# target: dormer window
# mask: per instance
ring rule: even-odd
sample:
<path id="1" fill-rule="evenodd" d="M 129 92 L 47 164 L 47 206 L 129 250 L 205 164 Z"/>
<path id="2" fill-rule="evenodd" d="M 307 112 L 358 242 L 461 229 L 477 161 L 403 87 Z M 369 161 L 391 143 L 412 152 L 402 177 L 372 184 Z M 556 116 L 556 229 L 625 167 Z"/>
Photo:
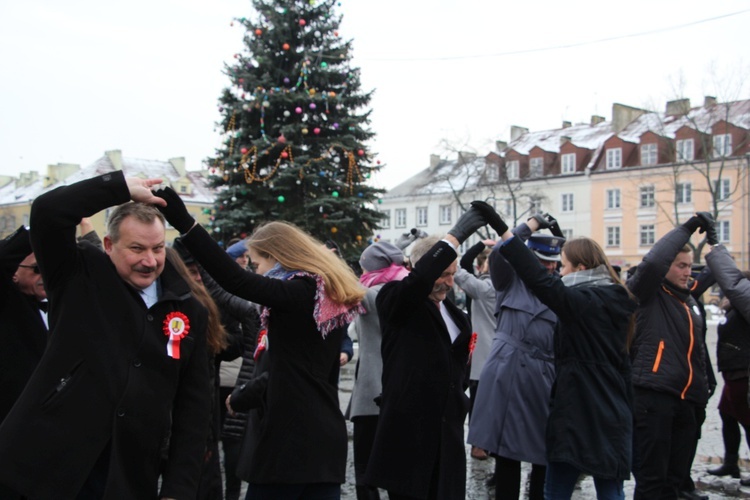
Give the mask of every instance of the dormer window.
<path id="1" fill-rule="evenodd" d="M 732 139 L 731 134 L 720 134 L 713 136 L 713 157 L 716 158 L 727 157 L 732 155 Z"/>
<path id="2" fill-rule="evenodd" d="M 622 167 L 622 148 L 607 148 L 606 151 L 606 169 L 618 169 Z"/>
<path id="3" fill-rule="evenodd" d="M 562 154 L 562 163 L 561 174 L 570 174 L 575 173 L 576 169 L 576 155 L 574 152 L 569 154 Z"/>
<path id="4" fill-rule="evenodd" d="M 543 173 L 543 158 L 541 157 L 530 158 L 530 177 L 541 177 Z"/>
<path id="5" fill-rule="evenodd" d="M 507 162 L 506 167 L 506 175 L 508 180 L 517 180 L 520 175 L 520 166 L 518 160 L 512 160 Z"/>
<path id="6" fill-rule="evenodd" d="M 676 161 L 680 162 L 683 161 L 692 161 L 695 159 L 694 146 L 694 141 L 691 137 L 690 139 L 676 140 Z"/>
<path id="7" fill-rule="evenodd" d="M 641 156 L 641 166 L 647 166 L 656 165 L 658 161 L 658 146 L 656 143 L 642 144 L 640 148 Z"/>
<path id="8" fill-rule="evenodd" d="M 493 163 L 487 163 L 485 171 L 485 178 L 488 183 L 493 183 L 499 181 L 499 173 L 498 166 Z"/>

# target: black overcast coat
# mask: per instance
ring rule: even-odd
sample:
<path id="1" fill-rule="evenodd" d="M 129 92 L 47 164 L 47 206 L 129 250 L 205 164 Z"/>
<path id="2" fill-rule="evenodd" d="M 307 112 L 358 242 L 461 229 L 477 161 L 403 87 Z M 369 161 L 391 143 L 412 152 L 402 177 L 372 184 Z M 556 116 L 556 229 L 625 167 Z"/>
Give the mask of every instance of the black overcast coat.
<path id="1" fill-rule="evenodd" d="M 0 243 L 0 400 L 0 424 L 21 393 L 43 354 L 47 339 L 47 329 L 41 316 L 36 298 L 22 293 L 11 279 L 21 261 L 31 253 L 31 248 L 28 232 L 22 227 Z"/>
<path id="2" fill-rule="evenodd" d="M 160 279 L 162 291 L 158 302 L 148 310 L 137 292 L 122 280 L 107 255 L 87 242 L 77 247 L 74 232 L 81 218 L 130 199 L 121 171 L 50 191 L 36 199 L 31 209 L 32 244 L 43 275 L 50 302 L 51 331 L 47 351 L 17 403 L 0 428 L 0 480 L 32 499 L 74 499 L 101 454 L 110 445 L 108 478 L 105 499 L 156 499 L 161 450 L 169 437 L 169 460 L 163 475 L 161 496 L 183 499 L 194 498 L 205 446 L 209 407 L 208 361 L 205 338 L 207 311 L 190 294 L 188 285 L 167 262 Z M 181 342 L 181 359 L 167 356 L 167 339 L 161 325 L 167 315 L 175 310 L 184 313 L 190 321 L 190 331 Z"/>
<path id="3" fill-rule="evenodd" d="M 415 498 L 426 498 L 435 465 L 439 466 L 438 499 L 464 499 L 466 462 L 463 425 L 468 409 L 468 401 L 463 384 L 467 367 L 471 329 L 467 315 L 447 299 L 443 303 L 461 332 L 453 343 L 438 307 L 428 297 L 435 282 L 449 265 L 456 260 L 457 254 L 446 242 L 439 242 L 416 263 L 413 270 L 404 280 L 386 283 L 379 292 L 376 301 L 383 337 L 381 346 L 383 361 L 383 390 L 379 421 L 365 480 L 369 484 Z"/>

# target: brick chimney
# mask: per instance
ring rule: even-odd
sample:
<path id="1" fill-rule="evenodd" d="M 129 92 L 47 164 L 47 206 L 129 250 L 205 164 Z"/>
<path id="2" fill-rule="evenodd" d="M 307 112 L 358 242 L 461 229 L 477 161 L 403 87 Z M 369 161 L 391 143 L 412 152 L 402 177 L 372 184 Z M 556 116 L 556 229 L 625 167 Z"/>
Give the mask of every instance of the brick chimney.
<path id="1" fill-rule="evenodd" d="M 564 129 L 568 128 L 572 126 L 572 123 L 569 121 L 563 121 L 562 124 L 562 128 Z"/>
<path id="2" fill-rule="evenodd" d="M 430 157 L 430 168 L 434 168 L 438 166 L 440 164 L 441 160 L 440 156 L 435 154 L 431 154 Z"/>
<path id="3" fill-rule="evenodd" d="M 500 140 L 496 140 L 495 143 L 495 147 L 497 152 L 503 152 L 508 147 L 508 143 L 505 141 Z"/>
<path id="4" fill-rule="evenodd" d="M 523 135 L 528 133 L 529 129 L 527 128 L 514 125 L 512 125 L 511 128 L 511 142 L 516 140 L 522 136 Z"/>
<path id="5" fill-rule="evenodd" d="M 109 151 L 106 151 L 105 154 L 113 165 L 116 170 L 122 170 L 123 163 L 122 162 L 122 154 L 121 150 L 113 150 Z"/>
<path id="6" fill-rule="evenodd" d="M 680 115 L 687 114 L 690 109 L 690 100 L 686 98 L 666 102 L 666 108 L 665 113 L 668 115 Z"/>
<path id="7" fill-rule="evenodd" d="M 174 168 L 178 172 L 180 179 L 186 175 L 185 158 L 183 157 L 178 157 L 174 158 L 170 158 L 168 161 Z"/>
<path id="8" fill-rule="evenodd" d="M 594 126 L 605 121 L 605 118 L 601 116 L 597 115 L 592 115 L 591 118 L 591 123 L 590 121 L 591 126 Z"/>
<path id="9" fill-rule="evenodd" d="M 612 109 L 613 132 L 616 134 L 622 131 L 630 123 L 640 116 L 646 113 L 645 110 L 617 103 L 614 103 Z"/>
<path id="10" fill-rule="evenodd" d="M 704 107 L 706 108 L 714 106 L 718 103 L 716 97 L 710 96 L 705 96 L 704 99 Z"/>
<path id="11" fill-rule="evenodd" d="M 47 165 L 47 174 L 44 180 L 43 187 L 46 188 L 58 182 L 63 180 L 72 174 L 80 170 L 80 166 L 76 164 L 59 163 L 55 165 Z"/>

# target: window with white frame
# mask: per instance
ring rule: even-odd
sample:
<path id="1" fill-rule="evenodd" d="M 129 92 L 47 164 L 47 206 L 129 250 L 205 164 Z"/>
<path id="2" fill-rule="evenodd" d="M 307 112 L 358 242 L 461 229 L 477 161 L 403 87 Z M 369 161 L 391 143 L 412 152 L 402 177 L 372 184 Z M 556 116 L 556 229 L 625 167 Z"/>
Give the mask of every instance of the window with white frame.
<path id="1" fill-rule="evenodd" d="M 381 211 L 381 213 L 385 216 L 381 220 L 379 224 L 382 229 L 390 229 L 391 227 L 391 211 L 390 209 L 386 209 Z"/>
<path id="2" fill-rule="evenodd" d="M 508 180 L 515 180 L 519 178 L 520 174 L 520 165 L 518 160 L 511 160 L 506 163 L 506 175 Z"/>
<path id="3" fill-rule="evenodd" d="M 727 157 L 732 155 L 732 138 L 731 134 L 719 134 L 713 136 L 713 158 Z"/>
<path id="4" fill-rule="evenodd" d="M 395 228 L 402 228 L 406 227 L 407 223 L 407 218 L 406 209 L 395 209 Z"/>
<path id="5" fill-rule="evenodd" d="M 655 189 L 653 185 L 649 185 L 645 186 L 640 186 L 640 208 L 649 208 L 655 206 Z"/>
<path id="6" fill-rule="evenodd" d="M 606 190 L 606 209 L 621 209 L 621 193 L 620 189 L 614 188 L 616 189 L 610 189 Z"/>
<path id="7" fill-rule="evenodd" d="M 690 182 L 683 183 L 676 183 L 676 203 L 685 204 L 692 203 L 692 186 Z"/>
<path id="8" fill-rule="evenodd" d="M 648 224 L 646 225 L 640 225 L 640 246 L 649 246 L 655 244 L 655 224 Z"/>
<path id="9" fill-rule="evenodd" d="M 731 192 L 731 186 L 730 179 L 726 178 L 714 180 L 714 191 L 716 199 L 720 201 L 724 201 L 730 198 Z"/>
<path id="10" fill-rule="evenodd" d="M 722 221 L 717 221 L 716 224 L 717 235 L 720 243 L 730 243 L 730 221 L 726 220 Z"/>
<path id="11" fill-rule="evenodd" d="M 416 207 L 416 226 L 421 227 L 427 226 L 428 222 L 428 207 Z"/>
<path id="12" fill-rule="evenodd" d="M 562 165 L 561 174 L 568 174 L 575 173 L 576 169 L 576 153 L 570 153 L 568 154 L 562 154 Z"/>
<path id="13" fill-rule="evenodd" d="M 561 201 L 561 212 L 570 212 L 574 211 L 574 193 L 563 193 Z"/>
<path id="14" fill-rule="evenodd" d="M 606 169 L 618 169 L 622 167 L 622 148 L 608 148 L 606 151 Z"/>
<path id="15" fill-rule="evenodd" d="M 641 165 L 643 166 L 656 165 L 658 162 L 658 146 L 656 143 L 642 144 L 640 148 L 641 156 Z"/>
<path id="16" fill-rule="evenodd" d="M 561 229 L 563 236 L 567 241 L 573 237 L 573 230 L 571 229 Z"/>
<path id="17" fill-rule="evenodd" d="M 531 214 L 535 214 L 541 212 L 542 212 L 542 199 L 538 197 L 530 197 L 529 208 L 529 213 Z"/>
<path id="18" fill-rule="evenodd" d="M 530 159 L 530 177 L 541 177 L 543 174 L 543 157 L 535 157 Z"/>
<path id="19" fill-rule="evenodd" d="M 452 220 L 452 205 L 440 205 L 439 210 L 439 223 L 442 225 L 451 224 Z"/>
<path id="20" fill-rule="evenodd" d="M 499 168 L 497 164 L 491 162 L 487 162 L 485 170 L 485 178 L 487 182 L 494 183 L 499 181 Z"/>
<path id="21" fill-rule="evenodd" d="M 621 230 L 620 226 L 608 226 L 606 229 L 606 247 L 619 247 L 620 245 Z"/>
<path id="22" fill-rule="evenodd" d="M 687 139 L 676 140 L 676 161 L 693 161 L 695 157 L 694 144 L 694 140 L 691 138 Z"/>
<path id="23" fill-rule="evenodd" d="M 511 198 L 507 198 L 503 200 L 503 213 L 506 217 L 511 218 L 513 217 L 513 201 Z"/>

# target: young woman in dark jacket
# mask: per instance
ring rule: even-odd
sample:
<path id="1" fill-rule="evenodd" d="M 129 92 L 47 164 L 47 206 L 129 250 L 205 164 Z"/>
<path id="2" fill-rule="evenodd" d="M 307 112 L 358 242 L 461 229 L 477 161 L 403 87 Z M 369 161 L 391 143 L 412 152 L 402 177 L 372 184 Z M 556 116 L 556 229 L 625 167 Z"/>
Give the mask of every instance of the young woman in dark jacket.
<path id="1" fill-rule="evenodd" d="M 500 251 L 529 289 L 558 316 L 559 322 L 554 341 L 556 370 L 556 378 L 552 389 L 550 414 L 547 425 L 547 475 L 545 483 L 545 498 L 549 500 L 570 499 L 579 476 L 585 474 L 594 476 L 598 499 L 624 499 L 623 481 L 630 477 L 632 434 L 632 399 L 630 363 L 627 350 L 634 327 L 633 315 L 636 303 L 608 262 L 602 248 L 590 238 L 579 238 L 567 241 L 562 249 L 560 277 L 549 274 L 530 250 L 508 230 L 507 226 L 489 205 L 482 204 L 493 227 L 504 239 Z"/>
<path id="2" fill-rule="evenodd" d="M 248 481 L 248 498 L 305 498 L 340 499 L 340 484 L 345 481 L 347 434 L 344 418 L 339 407 L 338 388 L 339 358 L 344 325 L 350 323 L 361 309 L 360 303 L 365 293 L 351 269 L 318 241 L 292 224 L 281 222 L 271 222 L 256 228 L 247 243 L 255 273 L 242 270 L 189 214 L 177 193 L 167 187 L 155 193 L 167 201 L 167 207 L 160 207 L 170 224 L 184 235 L 183 242 L 206 271 L 227 291 L 263 306 L 260 319 L 268 340 L 268 384 L 263 395 L 264 413 L 255 434 L 259 439 L 247 456 L 242 449 L 238 469 L 239 476 Z"/>

